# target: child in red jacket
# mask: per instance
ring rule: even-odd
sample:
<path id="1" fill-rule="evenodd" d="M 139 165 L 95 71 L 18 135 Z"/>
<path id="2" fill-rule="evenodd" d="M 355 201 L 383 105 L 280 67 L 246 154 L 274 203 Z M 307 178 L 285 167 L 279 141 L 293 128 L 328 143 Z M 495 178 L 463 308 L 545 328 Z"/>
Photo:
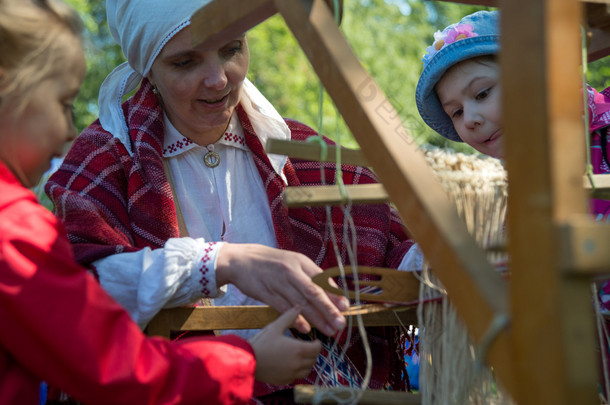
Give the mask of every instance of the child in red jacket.
<path id="1" fill-rule="evenodd" d="M 245 403 L 250 400 L 255 379 L 275 384 L 283 384 L 307 375 L 320 350 L 320 343 L 299 341 L 285 336 L 283 331 L 297 319 L 299 308 L 291 309 L 249 341 L 233 336 L 185 339 L 174 343 L 158 338 L 146 338 L 124 309 L 107 294 L 90 274 L 74 262 L 70 243 L 57 219 L 38 203 L 30 189 L 48 168 L 52 158 L 61 155 L 64 144 L 76 137 L 71 108 L 85 74 L 85 63 L 81 37 L 81 21 L 73 10 L 58 0 L 0 0 L 0 353 L 0 404 L 34 404 L 38 402 L 38 387 L 42 379 L 86 404 L 226 404 Z"/>

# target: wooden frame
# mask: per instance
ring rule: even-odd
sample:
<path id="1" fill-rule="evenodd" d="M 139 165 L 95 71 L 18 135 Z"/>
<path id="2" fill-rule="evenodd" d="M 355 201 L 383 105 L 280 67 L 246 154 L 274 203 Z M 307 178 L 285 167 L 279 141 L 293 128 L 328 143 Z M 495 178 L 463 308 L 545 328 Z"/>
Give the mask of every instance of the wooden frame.
<path id="1" fill-rule="evenodd" d="M 500 331 L 489 347 L 487 359 L 501 383 L 519 404 L 578 404 L 598 403 L 595 345 L 589 276 L 578 271 L 591 258 L 566 256 L 557 253 L 585 240 L 592 232 L 582 218 L 586 208 L 582 177 L 584 158 L 583 128 L 580 113 L 580 24 L 583 13 L 581 3 L 575 0 L 501 0 L 503 42 L 501 55 L 507 162 L 511 192 L 509 199 L 509 247 L 512 277 L 509 285 L 502 281 L 472 238 L 386 97 L 358 62 L 340 32 L 329 9 L 322 0 L 214 0 L 201 10 L 241 10 L 240 14 L 218 13 L 214 27 L 192 20 L 197 42 L 213 41 L 228 33 L 243 32 L 278 11 L 283 16 L 364 152 L 366 159 L 374 167 L 388 194 L 442 282 L 475 341 L 479 342 L 497 316 L 511 315 L 511 328 Z M 607 256 L 601 254 L 592 259 L 592 267 L 602 267 Z M 604 237 L 607 227 L 594 230 Z"/>

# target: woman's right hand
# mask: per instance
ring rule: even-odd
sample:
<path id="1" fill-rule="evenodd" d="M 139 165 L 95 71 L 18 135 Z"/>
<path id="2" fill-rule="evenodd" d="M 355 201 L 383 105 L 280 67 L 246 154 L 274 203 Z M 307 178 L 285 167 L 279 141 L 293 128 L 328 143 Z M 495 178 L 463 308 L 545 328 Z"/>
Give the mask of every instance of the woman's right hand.
<path id="1" fill-rule="evenodd" d="M 255 380 L 277 385 L 289 384 L 298 378 L 305 378 L 310 372 L 321 349 L 321 341 L 304 341 L 289 337 L 284 334 L 285 330 L 293 324 L 299 314 L 299 307 L 293 307 L 263 329 L 249 341 L 254 350 L 256 362 Z"/>
<path id="2" fill-rule="evenodd" d="M 217 286 L 232 283 L 245 294 L 269 305 L 282 314 L 292 307 L 298 306 L 303 316 L 299 315 L 294 323 L 294 327 L 302 333 L 309 333 L 310 327 L 306 319 L 315 327 L 327 336 L 332 336 L 345 326 L 345 318 L 340 312 L 348 309 L 350 303 L 346 298 L 327 293 L 310 279 L 314 276 L 322 272 L 321 268 L 303 254 L 269 247 L 257 244 L 239 244 L 225 243 L 219 250 L 216 263 L 216 276 Z"/>

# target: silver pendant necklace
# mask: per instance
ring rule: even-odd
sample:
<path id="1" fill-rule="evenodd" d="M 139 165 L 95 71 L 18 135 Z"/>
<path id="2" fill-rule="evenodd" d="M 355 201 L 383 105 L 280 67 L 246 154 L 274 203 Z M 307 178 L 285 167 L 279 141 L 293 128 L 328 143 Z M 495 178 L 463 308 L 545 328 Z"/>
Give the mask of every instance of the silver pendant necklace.
<path id="1" fill-rule="evenodd" d="M 219 154 L 214 151 L 214 145 L 212 144 L 205 147 L 209 150 L 208 151 L 204 156 L 204 162 L 207 167 L 214 168 L 218 166 L 220 162 L 220 158 Z"/>

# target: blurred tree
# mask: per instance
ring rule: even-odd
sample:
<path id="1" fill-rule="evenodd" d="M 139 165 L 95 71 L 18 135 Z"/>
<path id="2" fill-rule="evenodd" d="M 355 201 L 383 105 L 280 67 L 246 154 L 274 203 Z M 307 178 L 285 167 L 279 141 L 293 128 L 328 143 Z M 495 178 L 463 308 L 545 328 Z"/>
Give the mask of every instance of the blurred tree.
<path id="1" fill-rule="evenodd" d="M 84 21 L 85 27 L 85 49 L 87 61 L 87 72 L 85 80 L 75 104 L 75 112 L 77 128 L 80 132 L 96 119 L 98 115 L 98 99 L 99 89 L 106 76 L 117 66 L 125 60 L 121 50 L 112 37 L 109 31 L 106 18 L 105 0 L 64 0 L 77 9 Z"/>
<path id="2" fill-rule="evenodd" d="M 587 80 L 590 85 L 599 91 L 609 86 L 610 86 L 610 66 L 608 63 L 608 57 L 606 57 L 593 62 L 588 65 L 587 72 Z"/>

